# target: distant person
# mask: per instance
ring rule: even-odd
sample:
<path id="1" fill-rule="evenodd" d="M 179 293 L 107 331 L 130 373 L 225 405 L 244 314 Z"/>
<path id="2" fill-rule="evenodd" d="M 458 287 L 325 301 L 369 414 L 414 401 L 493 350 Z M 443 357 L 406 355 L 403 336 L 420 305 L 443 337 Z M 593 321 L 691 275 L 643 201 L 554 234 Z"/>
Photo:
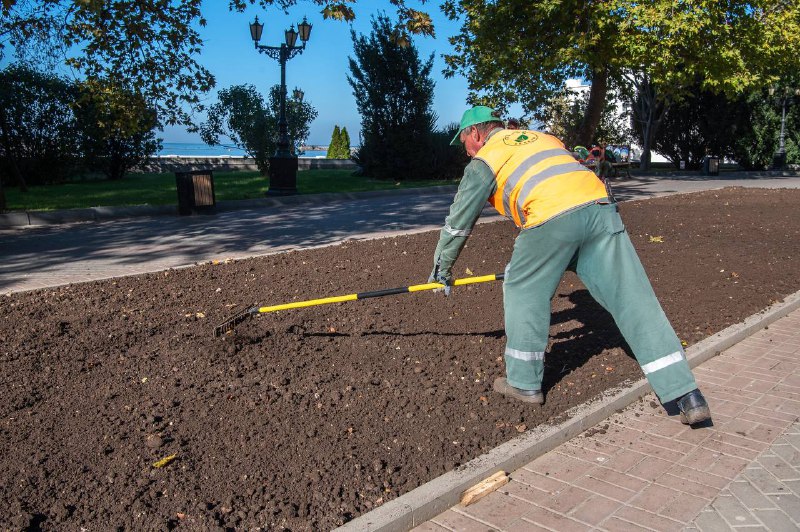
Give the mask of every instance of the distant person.
<path id="1" fill-rule="evenodd" d="M 467 166 L 436 246 L 430 281 L 445 284 L 444 293 L 449 295 L 452 282 L 451 270 L 487 200 L 502 214 L 511 219 L 519 229 L 511 259 L 506 268 L 503 286 L 506 340 L 505 357 L 506 377 L 498 377 L 492 386 L 496 392 L 527 403 L 541 404 L 545 401 L 542 386 L 545 352 L 548 342 L 552 298 L 566 269 L 574 270 L 598 302 L 611 313 L 662 404 L 676 399 L 683 423 L 694 424 L 710 419 L 710 410 L 694 379 L 681 345 L 654 293 L 613 201 L 602 182 L 589 170 L 575 160 L 559 139 L 538 131 L 506 129 L 496 112 L 480 105 L 465 112 L 451 145 L 463 144 L 472 160 Z"/>
<path id="2" fill-rule="evenodd" d="M 582 163 L 586 162 L 590 156 L 589 151 L 583 146 L 578 145 L 573 148 L 573 152 L 578 160 Z"/>
<path id="3" fill-rule="evenodd" d="M 590 161 L 593 161 L 595 174 L 604 182 L 613 175 L 613 166 L 606 157 L 605 149 L 599 146 L 594 146 L 590 152 Z"/>

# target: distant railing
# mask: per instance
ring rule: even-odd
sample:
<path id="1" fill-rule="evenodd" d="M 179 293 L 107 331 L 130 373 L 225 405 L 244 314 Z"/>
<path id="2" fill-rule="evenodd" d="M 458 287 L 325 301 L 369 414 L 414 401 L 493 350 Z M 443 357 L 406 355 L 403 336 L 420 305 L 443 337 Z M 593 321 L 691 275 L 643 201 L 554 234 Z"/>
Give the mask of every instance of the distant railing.
<path id="1" fill-rule="evenodd" d="M 199 170 L 207 169 L 215 171 L 257 171 L 258 168 L 253 158 L 238 156 L 154 156 L 133 170 L 137 172 L 149 172 L 156 173 Z M 321 169 L 358 169 L 358 165 L 351 160 L 299 157 L 298 162 L 298 170 Z"/>

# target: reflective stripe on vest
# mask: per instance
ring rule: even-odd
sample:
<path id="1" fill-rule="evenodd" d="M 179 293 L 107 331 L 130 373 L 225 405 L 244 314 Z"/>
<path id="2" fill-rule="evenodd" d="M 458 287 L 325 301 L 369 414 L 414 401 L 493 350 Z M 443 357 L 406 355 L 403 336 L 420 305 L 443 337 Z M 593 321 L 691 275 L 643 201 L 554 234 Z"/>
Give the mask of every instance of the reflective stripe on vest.
<path id="1" fill-rule="evenodd" d="M 513 220 L 518 227 L 527 228 L 539 225 L 559 214 L 606 197 L 607 193 L 605 187 L 595 174 L 576 161 L 559 140 L 554 137 L 538 132 L 523 130 L 497 130 L 474 157 L 485 162 L 496 176 L 497 190 L 489 200 L 499 212 Z"/>

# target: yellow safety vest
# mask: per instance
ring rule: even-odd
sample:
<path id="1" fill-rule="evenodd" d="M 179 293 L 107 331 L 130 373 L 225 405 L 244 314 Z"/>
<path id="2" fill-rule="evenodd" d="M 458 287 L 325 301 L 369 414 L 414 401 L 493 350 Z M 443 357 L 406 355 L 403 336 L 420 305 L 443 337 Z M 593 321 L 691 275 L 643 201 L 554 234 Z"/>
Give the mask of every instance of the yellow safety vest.
<path id="1" fill-rule="evenodd" d="M 553 136 L 531 130 L 502 130 L 493 134 L 474 157 L 486 163 L 495 175 L 497 190 L 489 200 L 499 213 L 512 219 L 517 226 L 523 229 L 537 226 L 562 213 L 607 197 L 606 187 L 594 173 L 579 163 L 564 147 L 563 143 Z"/>

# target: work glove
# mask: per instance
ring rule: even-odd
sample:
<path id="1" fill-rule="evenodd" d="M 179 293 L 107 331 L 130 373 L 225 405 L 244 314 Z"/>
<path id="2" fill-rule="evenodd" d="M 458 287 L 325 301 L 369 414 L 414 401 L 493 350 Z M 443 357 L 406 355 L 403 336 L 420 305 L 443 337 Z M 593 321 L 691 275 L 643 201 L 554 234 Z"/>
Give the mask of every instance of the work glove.
<path id="1" fill-rule="evenodd" d="M 444 285 L 444 288 L 434 290 L 434 292 L 444 291 L 445 297 L 450 295 L 452 284 L 452 275 L 449 269 L 440 269 L 438 262 L 428 279 L 428 283 L 440 283 Z"/>

